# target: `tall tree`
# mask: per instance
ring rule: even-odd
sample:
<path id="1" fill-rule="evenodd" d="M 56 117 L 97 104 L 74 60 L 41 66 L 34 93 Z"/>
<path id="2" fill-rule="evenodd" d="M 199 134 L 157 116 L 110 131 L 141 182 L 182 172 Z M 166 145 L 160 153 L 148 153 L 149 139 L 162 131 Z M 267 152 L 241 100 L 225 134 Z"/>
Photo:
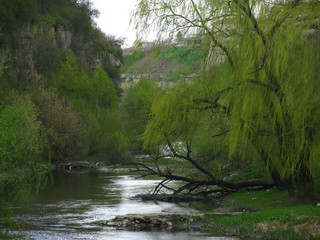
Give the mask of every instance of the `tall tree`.
<path id="1" fill-rule="evenodd" d="M 318 1 L 260 1 L 236 0 L 228 1 L 190 0 L 186 1 L 172 0 L 161 1 L 155 0 L 149 1 L 141 0 L 134 15 L 137 29 L 142 30 L 148 29 L 152 21 L 160 33 L 165 30 L 170 32 L 169 37 L 181 31 L 190 36 L 196 36 L 208 44 L 208 53 L 207 62 L 211 72 L 203 84 L 203 90 L 191 101 L 186 110 L 192 106 L 201 110 L 210 110 L 217 116 L 224 117 L 229 129 L 222 132 L 229 140 L 229 154 L 248 158 L 248 151 L 254 153 L 265 166 L 277 186 L 287 188 L 299 195 L 319 195 L 319 175 L 320 163 L 317 157 L 320 142 L 319 129 L 319 117 L 320 102 L 317 93 L 320 87 L 319 80 L 319 34 L 318 27 L 320 5 Z M 147 129 L 145 142 L 153 141 L 159 132 L 152 134 Z M 157 124 L 158 115 L 154 114 L 154 118 L 148 126 Z M 173 101 L 183 101 L 190 96 L 182 97 Z M 184 111 L 183 114 L 190 116 L 190 111 Z M 183 127 L 184 122 L 180 121 Z"/>

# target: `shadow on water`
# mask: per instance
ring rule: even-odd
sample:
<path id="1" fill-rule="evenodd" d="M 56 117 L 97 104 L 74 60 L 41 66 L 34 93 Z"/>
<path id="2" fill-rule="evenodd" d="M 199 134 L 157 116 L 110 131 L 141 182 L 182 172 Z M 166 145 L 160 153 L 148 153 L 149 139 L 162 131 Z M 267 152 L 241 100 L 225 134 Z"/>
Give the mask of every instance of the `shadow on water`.
<path id="1" fill-rule="evenodd" d="M 209 239 L 220 240 L 228 238 L 221 238 L 209 237 L 197 232 L 176 232 L 154 231 L 129 231 L 119 230 L 111 228 L 101 227 L 93 222 L 110 219 L 119 215 L 139 213 L 184 212 L 188 212 L 197 211 L 190 208 L 172 203 L 161 203 L 145 202 L 129 199 L 134 195 L 151 191 L 158 182 L 158 180 L 136 180 L 130 176 L 120 176 L 107 173 L 102 170 L 89 170 L 85 171 L 74 172 L 56 171 L 52 173 L 50 179 L 42 191 L 32 193 L 27 203 L 17 208 L 16 211 L 17 216 L 16 221 L 21 222 L 22 228 L 27 235 L 27 239 L 51 240 L 88 239 L 102 240 L 133 239 L 166 239 L 179 240 L 200 239 L 204 240 Z"/>

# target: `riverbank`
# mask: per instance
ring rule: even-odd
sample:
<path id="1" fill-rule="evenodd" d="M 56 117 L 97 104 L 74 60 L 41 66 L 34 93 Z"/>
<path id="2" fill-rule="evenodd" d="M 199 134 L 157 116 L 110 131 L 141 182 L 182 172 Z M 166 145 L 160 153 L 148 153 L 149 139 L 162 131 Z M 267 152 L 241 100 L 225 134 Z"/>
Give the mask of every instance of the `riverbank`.
<path id="1" fill-rule="evenodd" d="M 298 204 L 283 191 L 273 190 L 258 192 L 244 192 L 232 194 L 224 198 L 220 207 L 210 209 L 194 214 L 153 214 L 144 215 L 140 214 L 119 216 L 111 220 L 101 222 L 102 226 L 124 229 L 160 229 L 169 231 L 178 229 L 186 231 L 190 230 L 194 227 L 199 231 L 205 232 L 217 236 L 222 236 L 235 237 L 241 239 L 246 239 L 273 240 L 277 239 L 284 240 L 316 240 L 320 239 L 320 204 Z M 211 208 L 209 203 L 206 207 Z"/>
<path id="2" fill-rule="evenodd" d="M 152 228 L 157 224 L 167 230 L 174 229 L 181 229 L 188 230 L 191 222 L 197 222 L 197 226 L 201 226 L 200 230 L 217 236 L 226 236 L 237 237 L 240 239 L 254 239 L 273 240 L 277 239 L 286 240 L 320 240 L 320 201 L 305 203 L 299 203 L 285 191 L 280 191 L 275 189 L 260 191 L 244 191 L 231 194 L 223 198 L 218 198 L 219 205 L 212 200 L 192 203 L 194 207 L 200 211 L 201 219 L 197 218 L 193 220 L 185 214 L 177 214 L 173 215 L 161 214 L 153 217 L 154 221 L 149 220 L 149 216 L 134 215 L 128 216 L 120 216 L 110 221 L 106 222 L 102 225 L 123 228 Z M 129 172 L 124 168 L 112 168 L 114 172 Z M 172 220 L 175 219 L 181 218 L 183 220 L 179 221 Z"/>
<path id="3" fill-rule="evenodd" d="M 298 203 L 284 191 L 280 191 L 273 189 L 268 191 L 254 192 L 244 192 L 232 194 L 225 198 L 226 204 L 223 208 L 229 212 L 221 213 L 206 213 L 207 221 L 206 230 L 214 234 L 221 234 L 231 236 L 238 236 L 242 239 L 258 239 L 271 240 L 275 239 L 288 240 L 313 240 L 320 239 L 320 207 L 318 202 L 304 204 Z M 230 214 L 230 212 L 238 212 L 242 214 Z"/>

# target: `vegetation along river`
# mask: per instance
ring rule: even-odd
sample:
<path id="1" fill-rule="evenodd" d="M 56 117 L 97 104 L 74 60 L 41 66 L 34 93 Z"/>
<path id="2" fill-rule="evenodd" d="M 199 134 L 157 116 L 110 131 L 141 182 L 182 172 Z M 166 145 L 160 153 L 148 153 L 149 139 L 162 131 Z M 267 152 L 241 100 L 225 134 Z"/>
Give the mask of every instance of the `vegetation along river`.
<path id="1" fill-rule="evenodd" d="M 169 213 L 176 212 L 180 213 L 197 211 L 187 206 L 183 206 L 172 203 L 163 203 L 145 202 L 130 199 L 130 197 L 140 193 L 148 193 L 157 184 L 158 180 L 139 180 L 135 179 L 131 176 L 115 175 L 99 169 L 100 170 L 94 170 L 75 172 L 67 172 L 59 171 L 52 174 L 47 184 L 42 191 L 32 194 L 27 204 L 19 207 L 15 210 L 17 214 L 16 221 L 22 221 L 22 229 L 26 234 L 28 239 L 50 240 L 87 239 L 104 240 L 137 239 L 141 240 L 146 239 L 168 239 L 173 240 L 177 239 L 226 240 L 231 238 L 215 237 L 207 236 L 202 233 L 194 231 L 190 232 L 157 231 L 128 231 L 107 227 L 103 227 L 93 222 L 111 219 L 119 215 L 139 213 L 139 214 L 158 213 L 168 212 Z"/>

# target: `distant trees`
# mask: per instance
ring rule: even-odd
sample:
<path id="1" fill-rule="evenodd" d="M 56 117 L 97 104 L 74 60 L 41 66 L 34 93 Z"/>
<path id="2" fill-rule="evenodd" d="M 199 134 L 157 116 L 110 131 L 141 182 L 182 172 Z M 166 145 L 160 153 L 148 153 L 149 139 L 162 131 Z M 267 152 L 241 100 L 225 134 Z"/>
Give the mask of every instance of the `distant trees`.
<path id="1" fill-rule="evenodd" d="M 228 143 L 224 146 L 231 160 L 235 157 L 240 161 L 261 161 L 277 187 L 288 189 L 298 197 L 306 195 L 314 196 L 319 194 L 319 176 L 320 162 L 317 156 L 319 148 L 319 117 L 320 102 L 318 98 L 319 85 L 319 52 L 318 25 L 320 5 L 317 1 L 275 1 L 271 2 L 259 1 L 235 0 L 227 2 L 223 1 L 179 1 L 173 0 L 161 1 L 155 0 L 149 1 L 141 0 L 134 15 L 138 30 L 146 30 L 152 21 L 158 28 L 160 35 L 165 30 L 174 36 L 176 32 L 182 32 L 186 35 L 196 35 L 203 39 L 207 39 L 208 47 L 207 63 L 211 70 L 195 83 L 186 83 L 184 88 L 199 89 L 198 91 L 191 90 L 191 94 L 184 94 L 179 97 L 172 97 L 183 90 L 175 88 L 170 95 L 154 104 L 152 120 L 148 123 L 144 138 L 146 146 L 167 145 L 175 158 L 180 155 L 171 142 L 180 140 L 187 141 L 183 159 L 190 161 L 197 153 L 192 147 L 194 140 L 186 138 L 198 119 L 193 116 L 200 116 L 204 110 L 212 114 L 212 121 L 200 124 L 212 125 L 212 142 L 217 136 Z M 202 162 L 195 162 L 194 167 L 198 169 L 206 169 Z M 228 186 L 218 182 L 213 184 L 224 188 Z M 214 175 L 210 176 L 211 172 L 207 173 L 208 182 Z M 222 166 L 216 163 L 215 168 Z M 176 110 L 168 111 L 176 106 Z"/>
<path id="2" fill-rule="evenodd" d="M 131 148 L 141 148 L 141 140 L 139 139 L 143 133 L 145 128 L 148 121 L 151 117 L 151 110 L 152 104 L 154 100 L 157 96 L 161 94 L 161 89 L 157 85 L 157 84 L 154 80 L 147 78 L 142 78 L 139 82 L 131 86 L 127 91 L 123 97 L 122 102 L 122 109 L 124 112 L 129 131 L 131 132 L 133 138 Z"/>
<path id="3" fill-rule="evenodd" d="M 75 113 L 72 121 L 68 122 L 71 131 L 73 128 L 76 135 L 63 131 L 70 141 L 73 135 L 76 141 L 72 145 L 75 150 L 76 148 L 79 154 L 74 153 L 69 156 L 83 155 L 88 155 L 92 157 L 101 155 L 106 157 L 106 153 L 110 158 L 115 159 L 125 154 L 127 146 L 126 139 L 118 107 L 119 102 L 117 93 L 117 89 L 114 82 L 110 79 L 102 68 L 98 68 L 94 73 L 89 73 L 82 69 L 78 63 L 77 59 L 73 53 L 69 52 L 66 57 L 66 61 L 61 65 L 58 71 L 54 73 L 51 80 L 51 84 L 59 89 L 64 95 L 70 106 L 69 111 Z M 54 119 L 60 115 L 55 112 L 55 116 L 51 116 L 50 119 Z M 65 117 L 64 119 L 59 120 L 60 122 L 69 119 Z M 64 141 L 57 141 L 58 144 L 62 144 Z M 65 149 L 62 153 L 68 153 Z"/>

